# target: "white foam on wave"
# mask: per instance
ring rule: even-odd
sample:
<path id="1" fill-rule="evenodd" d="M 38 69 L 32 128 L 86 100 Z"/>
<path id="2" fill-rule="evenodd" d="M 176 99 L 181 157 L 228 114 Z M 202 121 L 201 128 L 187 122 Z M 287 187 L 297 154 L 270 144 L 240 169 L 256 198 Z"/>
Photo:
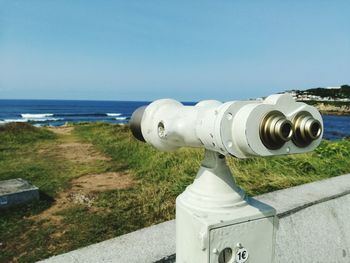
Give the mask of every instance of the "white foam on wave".
<path id="1" fill-rule="evenodd" d="M 4 118 L 3 123 L 7 123 L 20 122 L 28 122 L 28 120 L 26 119 L 5 119 Z"/>
<path id="2" fill-rule="evenodd" d="M 43 113 L 41 114 L 21 114 L 21 117 L 25 119 L 42 119 L 47 117 L 51 117 L 55 114 L 47 113 Z"/>
<path id="3" fill-rule="evenodd" d="M 120 116 L 123 114 L 119 113 L 106 113 L 106 115 L 110 117 L 115 117 Z"/>
<path id="4" fill-rule="evenodd" d="M 24 123 L 25 122 L 43 122 L 52 121 L 56 121 L 65 120 L 62 118 L 23 118 L 19 119 L 5 119 L 1 121 L 0 120 L 0 124 L 2 124 L 18 122 Z"/>
<path id="5" fill-rule="evenodd" d="M 119 120 L 126 120 L 128 118 L 126 117 L 117 117 L 114 119 Z"/>
<path id="6" fill-rule="evenodd" d="M 31 119 L 26 119 L 26 120 L 34 122 L 41 122 L 52 121 L 56 121 L 65 120 L 62 118 L 33 118 Z"/>

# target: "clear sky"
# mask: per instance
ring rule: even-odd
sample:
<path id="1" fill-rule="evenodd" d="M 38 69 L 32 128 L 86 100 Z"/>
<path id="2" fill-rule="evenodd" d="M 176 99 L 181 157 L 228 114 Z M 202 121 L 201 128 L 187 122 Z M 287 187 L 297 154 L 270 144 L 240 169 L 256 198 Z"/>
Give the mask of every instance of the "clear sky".
<path id="1" fill-rule="evenodd" d="M 67 99 L 148 100 L 170 97 L 181 100 L 194 101 L 205 99 L 227 100 L 258 97 L 289 89 L 303 89 L 321 86 L 335 86 L 350 83 L 350 1 L 332 0 L 249 1 L 159 0 L 90 1 L 66 0 L 0 0 L 0 98 L 29 99 Z"/>

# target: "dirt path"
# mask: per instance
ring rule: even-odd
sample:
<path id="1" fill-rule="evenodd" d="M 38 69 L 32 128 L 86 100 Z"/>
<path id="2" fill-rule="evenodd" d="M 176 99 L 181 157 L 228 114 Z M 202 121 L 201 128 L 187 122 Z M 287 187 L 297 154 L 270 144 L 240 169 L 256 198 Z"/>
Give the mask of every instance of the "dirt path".
<path id="1" fill-rule="evenodd" d="M 59 143 L 57 146 L 57 154 L 64 158 L 74 162 L 84 162 L 89 163 L 98 160 L 110 160 L 112 159 L 96 150 L 92 144 L 87 143 L 83 143 L 72 133 L 75 127 L 67 126 L 62 126 L 60 127 L 53 127 L 47 128 L 51 131 L 59 135 L 60 137 Z"/>
<path id="2" fill-rule="evenodd" d="M 71 181 L 71 187 L 66 191 L 59 193 L 56 198 L 52 206 L 39 214 L 32 217 L 32 219 L 40 221 L 42 220 L 46 220 L 51 223 L 59 223 L 63 217 L 57 215 L 60 211 L 68 208 L 74 205 L 83 205 L 87 207 L 93 207 L 94 202 L 96 193 L 110 190 L 119 189 L 123 189 L 131 187 L 134 184 L 129 174 L 125 173 L 107 172 L 109 173 L 95 174 L 82 176 Z"/>
<path id="3" fill-rule="evenodd" d="M 57 195 L 52 206 L 41 213 L 32 217 L 32 219 L 40 221 L 42 220 L 46 220 L 51 223 L 58 223 L 61 221 L 62 217 L 56 214 L 60 211 L 77 204 L 89 207 L 93 207 L 95 199 L 96 193 L 116 189 L 123 189 L 131 187 L 133 183 L 132 177 L 128 173 L 116 172 L 106 172 L 108 173 L 94 174 L 87 174 L 71 180 L 71 185 L 69 189 Z M 74 127 L 51 127 L 50 130 L 60 136 L 54 153 L 67 160 L 81 164 L 88 164 L 90 165 L 97 161 L 109 161 L 111 158 L 96 150 L 92 144 L 82 142 L 73 134 Z M 53 149 L 41 149 L 39 153 L 44 154 Z"/>
<path id="4" fill-rule="evenodd" d="M 57 134 L 62 135 L 71 135 L 71 134 L 74 129 L 74 127 L 70 126 L 61 126 L 57 127 L 48 127 L 47 129 Z"/>

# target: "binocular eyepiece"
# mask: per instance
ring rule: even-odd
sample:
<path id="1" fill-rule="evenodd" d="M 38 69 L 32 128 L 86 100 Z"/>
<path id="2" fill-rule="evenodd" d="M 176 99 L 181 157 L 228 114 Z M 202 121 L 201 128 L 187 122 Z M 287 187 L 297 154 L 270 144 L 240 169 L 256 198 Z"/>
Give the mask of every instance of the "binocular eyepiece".
<path id="1" fill-rule="evenodd" d="M 285 142 L 289 141 L 292 137 L 293 132 L 292 129 L 292 122 L 287 119 L 284 114 L 278 111 L 271 111 L 265 116 L 260 125 L 260 137 L 264 145 L 269 149 L 278 149 L 283 146 Z"/>
<path id="2" fill-rule="evenodd" d="M 305 147 L 309 145 L 313 140 L 317 140 L 321 135 L 322 131 L 322 126 L 320 122 L 312 117 L 310 113 L 304 111 L 299 113 L 294 117 L 293 121 L 294 125 L 293 132 L 293 142 L 300 147 Z"/>
<path id="3" fill-rule="evenodd" d="M 174 100 L 168 99 L 158 100 L 145 107 L 137 109 L 133 114 L 130 121 L 130 127 L 133 134 L 137 139 L 144 141 L 163 151 L 171 151 L 183 147 L 202 147 L 225 155 L 229 154 L 239 158 L 245 158 L 255 156 L 266 156 L 299 153 L 310 151 L 317 147 L 321 140 L 323 132 L 322 117 L 315 107 L 296 101 L 288 94 L 269 95 L 265 100 L 247 101 L 234 101 L 223 103 L 213 100 L 203 101 L 193 106 L 186 106 Z"/>
<path id="4" fill-rule="evenodd" d="M 319 138 L 322 132 L 322 128 L 321 123 L 317 120 L 313 118 L 311 114 L 305 111 L 299 113 L 294 117 L 292 121 L 289 121 L 284 114 L 278 111 L 271 111 L 265 116 L 260 125 L 260 137 L 264 145 L 269 149 L 275 150 L 281 148 L 287 141 L 292 140 L 294 144 L 300 147 L 305 147 L 311 144 L 315 140 Z"/>

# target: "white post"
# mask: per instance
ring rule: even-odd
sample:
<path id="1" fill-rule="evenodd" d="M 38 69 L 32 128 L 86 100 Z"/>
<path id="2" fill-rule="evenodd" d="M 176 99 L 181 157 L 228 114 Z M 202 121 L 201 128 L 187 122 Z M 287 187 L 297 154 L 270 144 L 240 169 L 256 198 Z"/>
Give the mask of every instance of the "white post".
<path id="1" fill-rule="evenodd" d="M 161 151 L 172 151 L 182 147 L 201 147 L 206 149 L 205 157 L 195 180 L 176 200 L 176 251 L 177 263 L 271 263 L 273 258 L 276 218 L 274 209 L 253 199 L 246 197 L 243 191 L 237 186 L 229 169 L 225 162 L 225 156 L 230 155 L 239 158 L 248 158 L 256 156 L 269 156 L 309 152 L 316 148 L 322 140 L 323 128 L 322 118 L 317 109 L 304 103 L 296 102 L 289 94 L 276 94 L 268 97 L 264 100 L 248 101 L 234 101 L 223 103 L 214 100 L 200 102 L 194 106 L 185 106 L 179 102 L 170 99 L 158 100 L 145 107 L 135 111 L 130 122 L 131 129 L 135 137 L 152 145 Z"/>
<path id="2" fill-rule="evenodd" d="M 176 205 L 176 263 L 193 263 L 197 262 L 206 263 L 256 262 L 263 263 L 271 263 L 273 253 L 274 239 L 275 211 L 271 207 L 254 201 L 245 196 L 244 192 L 236 185 L 232 175 L 226 163 L 223 155 L 207 150 L 202 164 L 194 182 L 177 198 Z"/>

